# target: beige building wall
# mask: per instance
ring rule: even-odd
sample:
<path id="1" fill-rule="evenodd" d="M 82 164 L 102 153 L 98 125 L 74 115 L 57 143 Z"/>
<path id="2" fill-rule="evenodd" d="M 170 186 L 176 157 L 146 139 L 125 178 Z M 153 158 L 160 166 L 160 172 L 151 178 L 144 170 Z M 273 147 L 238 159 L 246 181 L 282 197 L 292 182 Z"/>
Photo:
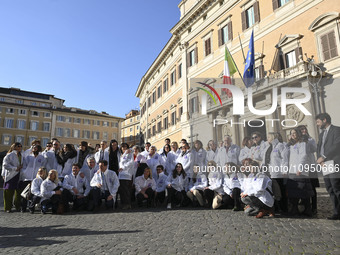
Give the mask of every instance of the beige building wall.
<path id="1" fill-rule="evenodd" d="M 130 147 L 136 145 L 140 145 L 140 112 L 136 110 L 131 110 L 127 115 L 126 113 L 126 118 L 121 124 L 121 134 L 122 142 L 123 142 L 127 143 Z"/>

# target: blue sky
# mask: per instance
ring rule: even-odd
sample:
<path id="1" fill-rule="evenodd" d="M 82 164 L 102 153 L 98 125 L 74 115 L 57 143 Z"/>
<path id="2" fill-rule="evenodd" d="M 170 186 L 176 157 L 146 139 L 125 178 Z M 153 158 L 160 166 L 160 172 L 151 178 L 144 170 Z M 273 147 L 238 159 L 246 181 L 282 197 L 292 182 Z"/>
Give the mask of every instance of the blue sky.
<path id="1" fill-rule="evenodd" d="M 138 107 L 139 101 L 134 95 L 140 80 L 171 36 L 169 30 L 179 21 L 180 13 L 177 6 L 180 0 L 136 0 L 128 1 L 106 0 L 0 0 L 0 87 L 13 87 L 31 91 L 52 94 L 59 98 L 65 99 L 65 105 L 91 110 L 105 111 L 112 115 L 123 117 L 131 109 Z"/>

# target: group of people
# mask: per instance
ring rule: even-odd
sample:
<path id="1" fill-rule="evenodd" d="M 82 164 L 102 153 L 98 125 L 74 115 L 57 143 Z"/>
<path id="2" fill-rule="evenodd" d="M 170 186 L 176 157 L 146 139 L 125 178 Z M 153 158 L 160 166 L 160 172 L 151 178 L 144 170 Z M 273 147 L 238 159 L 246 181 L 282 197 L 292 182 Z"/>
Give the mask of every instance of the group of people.
<path id="1" fill-rule="evenodd" d="M 118 146 L 117 140 L 111 140 L 109 144 L 105 141 L 101 141 L 99 150 L 92 149 L 86 141 L 80 142 L 78 150 L 72 144 L 66 144 L 61 148 L 60 143 L 56 138 L 52 140 L 42 152 L 39 139 L 32 142 L 32 147 L 23 153 L 21 143 L 14 143 L 4 159 L 2 173 L 4 180 L 4 210 L 10 213 L 14 204 L 16 210 L 24 212 L 28 209 L 33 214 L 37 204 L 40 204 L 41 212 L 46 213 L 51 207 L 53 213 L 62 213 L 70 210 L 70 202 L 72 202 L 72 209 L 98 211 L 104 199 L 106 209 L 118 208 L 118 199 L 122 209 L 130 209 L 132 202 L 136 201 L 138 206 L 156 207 L 163 206 L 169 208 L 192 205 L 216 209 L 221 208 L 231 209 L 261 218 L 265 216 L 274 217 L 275 213 L 285 213 L 292 215 L 303 214 L 310 217 L 317 212 L 317 198 L 316 189 L 319 185 L 317 170 L 332 164 L 338 170 L 340 162 L 340 128 L 331 124 L 331 117 L 326 113 L 316 116 L 316 123 L 321 130 L 318 144 L 308 133 L 306 125 L 291 129 L 289 142 L 285 143 L 280 133 L 268 133 L 266 142 L 263 134 L 256 132 L 243 139 L 242 148 L 233 143 L 231 136 L 226 136 L 219 146 L 211 139 L 205 150 L 201 141 L 195 140 L 191 149 L 186 139 L 182 139 L 179 144 L 167 138 L 163 147 L 159 150 L 147 141 L 143 152 L 138 145 L 131 148 L 125 142 Z M 325 174 L 325 184 L 333 203 L 334 211 L 330 219 L 340 219 L 340 185 L 339 170 Z M 29 186 L 31 194 L 28 198 L 19 196 Z M 303 204 L 303 210 L 299 209 L 299 204 Z"/>

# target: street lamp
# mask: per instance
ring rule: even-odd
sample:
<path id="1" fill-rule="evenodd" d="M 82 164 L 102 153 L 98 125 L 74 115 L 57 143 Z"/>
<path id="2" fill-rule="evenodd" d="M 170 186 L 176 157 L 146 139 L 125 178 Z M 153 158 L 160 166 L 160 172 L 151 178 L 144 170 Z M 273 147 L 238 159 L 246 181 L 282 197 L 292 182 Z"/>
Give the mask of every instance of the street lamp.
<path id="1" fill-rule="evenodd" d="M 321 112 L 321 108 L 319 98 L 319 84 L 322 78 L 322 71 L 320 67 L 316 64 L 315 63 L 313 54 L 310 59 L 309 57 L 308 59 L 307 54 L 305 54 L 308 64 L 308 70 L 307 79 L 310 86 L 312 87 L 314 95 L 314 100 L 316 108 L 316 114 L 320 114 Z"/>

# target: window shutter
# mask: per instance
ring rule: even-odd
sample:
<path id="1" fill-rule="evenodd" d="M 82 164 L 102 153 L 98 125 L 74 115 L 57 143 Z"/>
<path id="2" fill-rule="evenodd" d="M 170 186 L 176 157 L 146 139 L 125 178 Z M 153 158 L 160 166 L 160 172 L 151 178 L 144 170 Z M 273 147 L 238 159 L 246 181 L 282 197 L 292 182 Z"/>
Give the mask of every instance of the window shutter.
<path id="1" fill-rule="evenodd" d="M 205 51 L 205 56 L 209 55 L 208 54 L 208 40 L 206 40 L 204 41 L 205 45 L 205 49 L 204 47 Z"/>
<path id="2" fill-rule="evenodd" d="M 175 67 L 174 74 L 174 83 L 176 83 L 176 69 Z"/>
<path id="3" fill-rule="evenodd" d="M 199 112 L 199 98 L 197 95 L 196 100 L 196 107 L 195 112 Z"/>
<path id="4" fill-rule="evenodd" d="M 222 33 L 222 29 L 219 29 L 218 32 L 218 46 L 220 47 L 222 44 L 222 35 L 223 37 Z"/>
<path id="5" fill-rule="evenodd" d="M 286 57 L 286 56 L 281 50 L 280 53 L 280 63 L 281 69 L 279 70 L 285 69 L 287 68 Z"/>
<path id="6" fill-rule="evenodd" d="M 296 59 L 296 63 L 299 63 L 300 59 L 299 58 L 300 54 L 303 58 L 302 48 L 301 47 L 297 47 L 295 50 Z"/>
<path id="7" fill-rule="evenodd" d="M 232 22 L 229 22 L 228 25 L 228 40 L 232 41 L 233 39 L 232 26 Z"/>
<path id="8" fill-rule="evenodd" d="M 278 1 L 280 0 L 272 0 L 273 9 L 274 11 L 279 8 L 279 2 Z"/>
<path id="9" fill-rule="evenodd" d="M 259 4 L 259 2 L 255 2 L 254 5 L 254 13 L 255 23 L 259 22 L 260 20 Z"/>
<path id="10" fill-rule="evenodd" d="M 246 17 L 246 13 L 244 10 L 241 14 L 242 24 L 242 31 L 246 30 L 247 28 Z"/>
<path id="11" fill-rule="evenodd" d="M 330 59 L 329 49 L 328 42 L 328 34 L 321 36 L 321 43 L 323 56 L 323 60 L 325 61 L 329 59 Z"/>
<path id="12" fill-rule="evenodd" d="M 189 99 L 189 113 L 192 113 L 192 99 Z"/>
<path id="13" fill-rule="evenodd" d="M 338 56 L 337 46 L 336 43 L 335 32 L 333 31 L 329 33 L 328 32 L 328 37 L 330 52 L 330 58 L 334 58 L 334 57 Z"/>
<path id="14" fill-rule="evenodd" d="M 199 63 L 198 62 L 198 47 L 196 47 L 195 50 L 195 64 Z"/>
<path id="15" fill-rule="evenodd" d="M 186 65 L 187 63 L 187 68 L 191 66 L 190 59 L 190 52 L 188 52 L 187 54 L 187 58 L 186 61 L 187 59 L 186 63 L 187 61 Z"/>
<path id="16" fill-rule="evenodd" d="M 259 69 L 259 78 L 262 79 L 264 78 L 264 65 L 262 64 L 258 67 Z"/>

